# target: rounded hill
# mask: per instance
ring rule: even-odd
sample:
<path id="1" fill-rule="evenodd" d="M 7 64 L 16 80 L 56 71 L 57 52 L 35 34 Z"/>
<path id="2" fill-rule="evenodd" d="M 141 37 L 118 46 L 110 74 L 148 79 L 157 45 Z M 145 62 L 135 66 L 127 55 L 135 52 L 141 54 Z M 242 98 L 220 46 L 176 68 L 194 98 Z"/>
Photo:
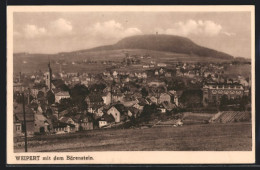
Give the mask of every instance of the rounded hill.
<path id="1" fill-rule="evenodd" d="M 231 55 L 218 51 L 208 48 L 200 46 L 196 44 L 189 39 L 184 37 L 171 35 L 165 35 L 161 34 L 163 35 L 138 35 L 124 38 L 113 45 L 103 46 L 90 49 L 89 51 L 107 50 L 126 49 L 144 49 L 158 51 L 163 51 L 167 52 L 180 53 L 199 56 L 204 57 L 211 57 L 223 59 L 234 59 Z"/>

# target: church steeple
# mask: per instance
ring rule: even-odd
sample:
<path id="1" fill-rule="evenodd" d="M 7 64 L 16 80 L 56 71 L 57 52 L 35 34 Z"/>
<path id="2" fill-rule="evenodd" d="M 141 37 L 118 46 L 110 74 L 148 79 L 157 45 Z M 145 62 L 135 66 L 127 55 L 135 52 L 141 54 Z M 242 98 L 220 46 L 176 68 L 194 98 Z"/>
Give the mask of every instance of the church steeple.
<path id="1" fill-rule="evenodd" d="M 52 88 L 51 86 L 52 78 L 52 71 L 50 61 L 49 59 L 48 66 L 48 72 L 46 76 L 46 84 L 49 90 L 53 89 Z"/>

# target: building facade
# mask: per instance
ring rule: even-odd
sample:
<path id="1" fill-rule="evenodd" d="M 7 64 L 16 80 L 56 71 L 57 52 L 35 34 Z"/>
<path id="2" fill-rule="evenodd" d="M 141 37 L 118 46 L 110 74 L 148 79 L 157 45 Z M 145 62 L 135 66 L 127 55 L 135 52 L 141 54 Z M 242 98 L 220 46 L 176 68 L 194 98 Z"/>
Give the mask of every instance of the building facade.
<path id="1" fill-rule="evenodd" d="M 56 93 L 55 96 L 55 102 L 59 103 L 61 99 L 70 98 L 70 96 L 69 92 L 63 91 Z"/>
<path id="2" fill-rule="evenodd" d="M 206 106 L 213 103 L 218 104 L 216 105 L 220 104 L 221 97 L 224 95 L 225 95 L 230 99 L 240 98 L 244 95 L 248 95 L 245 91 L 243 86 L 242 85 L 237 83 L 227 84 L 217 84 L 214 83 L 210 84 L 205 84 L 203 87 L 203 105 Z"/>

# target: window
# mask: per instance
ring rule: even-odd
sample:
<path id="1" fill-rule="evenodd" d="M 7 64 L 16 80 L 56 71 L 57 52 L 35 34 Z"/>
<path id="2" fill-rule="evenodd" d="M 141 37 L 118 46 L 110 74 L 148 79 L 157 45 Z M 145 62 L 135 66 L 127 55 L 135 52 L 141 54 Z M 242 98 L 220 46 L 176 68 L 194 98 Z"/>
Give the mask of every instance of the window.
<path id="1" fill-rule="evenodd" d="M 21 125 L 16 125 L 16 131 L 21 131 Z"/>

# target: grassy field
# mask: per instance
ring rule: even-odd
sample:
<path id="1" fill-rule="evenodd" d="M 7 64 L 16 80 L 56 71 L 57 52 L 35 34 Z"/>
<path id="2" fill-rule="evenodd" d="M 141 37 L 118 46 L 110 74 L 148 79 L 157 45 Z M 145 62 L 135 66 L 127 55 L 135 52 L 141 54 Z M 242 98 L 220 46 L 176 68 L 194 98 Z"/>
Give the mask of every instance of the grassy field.
<path id="1" fill-rule="evenodd" d="M 185 125 L 181 127 L 164 127 L 141 129 L 109 129 L 89 131 L 71 134 L 58 135 L 38 137 L 38 139 L 34 139 L 29 142 L 28 151 L 31 152 L 70 152 L 93 151 L 248 151 L 252 149 L 252 144 L 251 123 L 231 123 L 229 124 L 209 124 Z M 23 152 L 24 150 L 22 146 L 18 147 L 15 147 L 15 152 Z"/>

